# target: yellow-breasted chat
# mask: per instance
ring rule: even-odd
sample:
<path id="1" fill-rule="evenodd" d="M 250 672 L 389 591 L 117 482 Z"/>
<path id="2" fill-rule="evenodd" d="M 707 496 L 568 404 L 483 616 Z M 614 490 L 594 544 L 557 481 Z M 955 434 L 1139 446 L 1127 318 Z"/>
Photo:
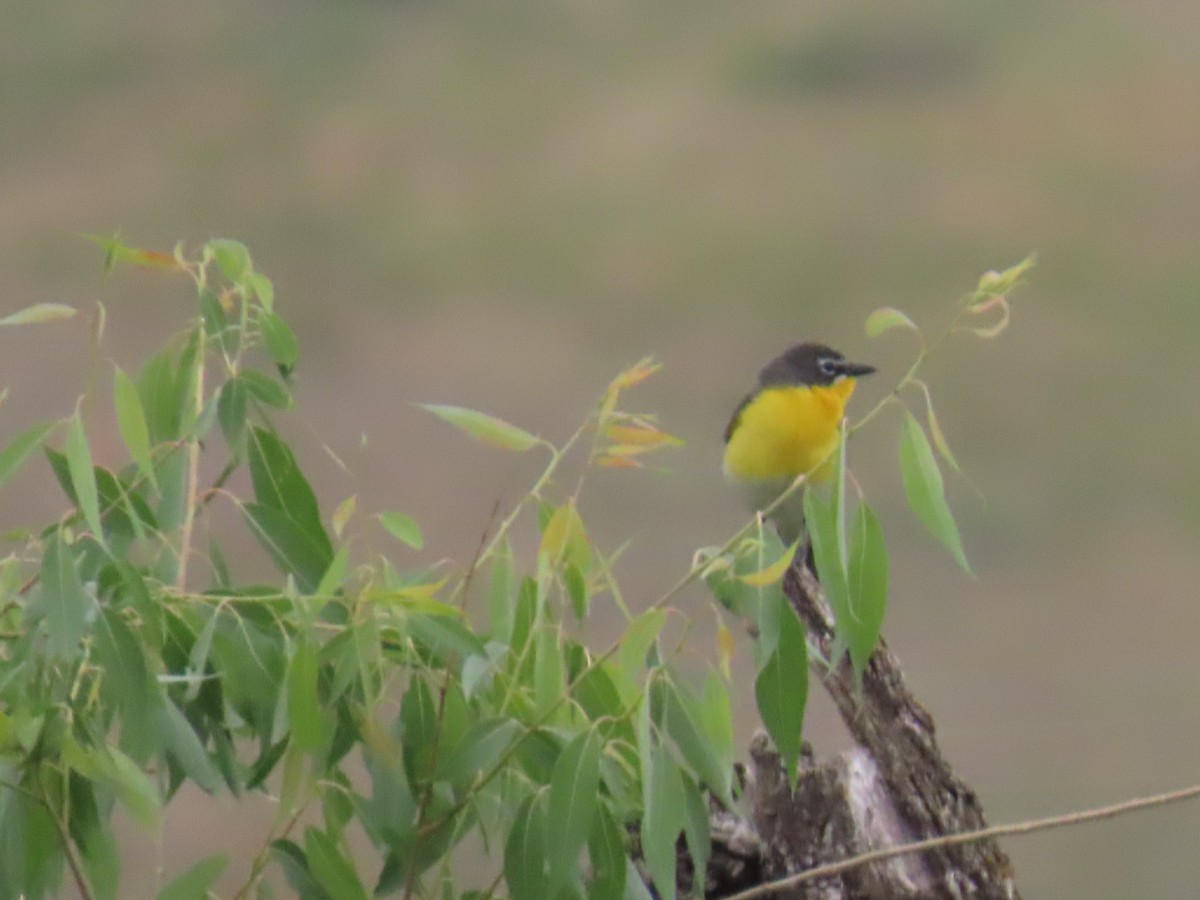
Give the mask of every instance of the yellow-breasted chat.
<path id="1" fill-rule="evenodd" d="M 848 361 L 840 352 L 818 343 L 798 343 L 767 364 L 760 372 L 757 385 L 738 405 L 725 429 L 724 473 L 728 481 L 740 487 L 751 509 L 762 510 L 776 500 L 802 474 L 813 480 L 827 480 L 832 474 L 845 406 L 854 390 L 856 379 L 876 371 L 872 366 Z M 796 490 L 773 512 L 772 518 L 783 542 L 790 544 L 803 533 L 803 490 Z"/>

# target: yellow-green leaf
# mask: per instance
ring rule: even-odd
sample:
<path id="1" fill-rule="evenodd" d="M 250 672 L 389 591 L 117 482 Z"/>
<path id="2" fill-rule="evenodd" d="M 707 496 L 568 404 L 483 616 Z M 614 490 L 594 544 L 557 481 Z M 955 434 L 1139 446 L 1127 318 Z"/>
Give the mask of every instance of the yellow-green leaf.
<path id="1" fill-rule="evenodd" d="M 378 514 L 377 518 L 388 533 L 403 543 L 417 550 L 423 549 L 423 537 L 418 523 L 411 517 L 399 512 L 385 512 Z"/>
<path id="2" fill-rule="evenodd" d="M 218 854 L 202 859 L 174 879 L 159 892 L 156 900 L 205 900 L 210 894 L 210 889 L 230 861 L 226 854 Z"/>
<path id="3" fill-rule="evenodd" d="M 67 319 L 76 315 L 77 310 L 68 305 L 55 303 L 38 303 L 0 319 L 0 326 L 34 324 Z"/>
<path id="4" fill-rule="evenodd" d="M 19 434 L 0 454 L 0 487 L 8 482 L 24 463 L 29 455 L 56 426 L 56 422 L 36 424 Z"/>
<path id="5" fill-rule="evenodd" d="M 366 596 L 368 600 L 418 610 L 435 615 L 459 617 L 460 613 L 456 608 L 430 599 L 446 585 L 448 578 L 444 578 L 434 582 L 416 583 L 399 587 L 369 592 Z"/>
<path id="6" fill-rule="evenodd" d="M 753 587 L 764 587 L 775 583 L 782 579 L 790 566 L 799 544 L 800 540 L 793 542 L 780 557 L 771 564 L 753 572 L 738 576 L 743 582 Z"/>
<path id="7" fill-rule="evenodd" d="M 114 399 L 120 432 L 141 474 L 157 489 L 157 483 L 152 461 L 148 426 L 140 395 L 135 384 L 120 368 L 114 370 Z"/>
<path id="8" fill-rule="evenodd" d="M 518 427 L 491 415 L 457 406 L 436 404 L 419 404 L 419 406 L 458 428 L 477 440 L 497 446 L 503 449 L 521 452 L 529 449 L 540 442 L 537 437 Z"/>
<path id="9" fill-rule="evenodd" d="M 65 447 L 65 454 L 67 459 L 69 472 L 78 502 L 87 524 L 97 540 L 103 543 L 104 539 L 100 516 L 98 492 L 91 454 L 81 417 L 78 411 L 69 423 Z"/>
<path id="10" fill-rule="evenodd" d="M 717 627 L 717 644 L 719 664 L 723 675 L 728 680 L 731 676 L 731 664 L 735 649 L 735 638 L 729 629 L 722 620 Z"/>
<path id="11" fill-rule="evenodd" d="M 214 239 L 207 242 L 204 249 L 206 255 L 214 259 L 225 278 L 235 284 L 240 283 L 246 275 L 253 270 L 251 258 L 248 250 L 244 244 L 230 239 Z"/>
<path id="12" fill-rule="evenodd" d="M 1018 263 L 1000 272 L 993 270 L 984 273 L 979 280 L 974 299 L 1006 294 L 1019 284 L 1024 275 L 1036 264 L 1036 254 L 1031 254 Z"/>
<path id="13" fill-rule="evenodd" d="M 591 550 L 582 520 L 572 501 L 555 509 L 543 532 L 539 555 L 547 558 L 551 564 L 564 563 L 575 566 L 582 574 L 587 572 L 591 562 Z"/>
<path id="14" fill-rule="evenodd" d="M 891 307 L 882 307 L 873 311 L 867 318 L 865 324 L 865 329 L 868 336 L 873 338 L 896 328 L 907 328 L 919 333 L 919 330 L 915 324 L 906 314 L 899 310 Z"/>
<path id="15" fill-rule="evenodd" d="M 343 500 L 337 507 L 334 512 L 331 521 L 332 526 L 336 536 L 340 539 L 349 520 L 354 514 L 357 504 L 357 495 L 351 495 Z"/>
<path id="16" fill-rule="evenodd" d="M 920 425 L 910 413 L 906 413 L 902 430 L 899 456 L 903 483 L 910 506 L 917 517 L 950 552 L 965 571 L 971 573 L 956 524 L 945 498 L 943 480 L 930 443 Z"/>
<path id="17" fill-rule="evenodd" d="M 272 283 L 266 276 L 256 272 L 251 272 L 246 279 L 247 284 L 251 287 L 263 308 L 269 312 L 273 310 L 274 289 Z"/>

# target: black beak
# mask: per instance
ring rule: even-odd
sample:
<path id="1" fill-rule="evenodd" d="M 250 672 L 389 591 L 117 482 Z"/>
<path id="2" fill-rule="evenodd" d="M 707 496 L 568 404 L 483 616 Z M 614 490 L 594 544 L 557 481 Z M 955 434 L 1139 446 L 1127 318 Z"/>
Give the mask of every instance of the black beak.
<path id="1" fill-rule="evenodd" d="M 838 361 L 837 368 L 839 374 L 852 377 L 862 377 L 873 373 L 876 371 L 875 367 L 865 364 L 855 363 L 848 361 Z"/>

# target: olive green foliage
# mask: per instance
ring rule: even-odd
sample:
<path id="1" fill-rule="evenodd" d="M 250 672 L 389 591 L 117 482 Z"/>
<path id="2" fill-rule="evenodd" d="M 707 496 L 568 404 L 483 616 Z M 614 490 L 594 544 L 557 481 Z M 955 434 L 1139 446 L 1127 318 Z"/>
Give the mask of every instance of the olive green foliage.
<path id="1" fill-rule="evenodd" d="M 631 617 L 621 641 L 598 653 L 578 641 L 579 623 L 599 597 L 622 607 L 608 558 L 589 540 L 574 494 L 558 490 L 570 452 L 589 444 L 585 466 L 640 467 L 646 454 L 678 443 L 651 419 L 622 411 L 623 395 L 658 369 L 646 361 L 617 376 L 580 429 L 559 447 L 494 417 L 452 406 L 427 408 L 468 435 L 507 451 L 544 454 L 546 467 L 529 493 L 494 526 L 479 556 L 464 566 L 415 571 L 362 549 L 378 542 L 352 537 L 374 528 L 413 548 L 424 544 L 420 525 L 402 512 L 360 510 L 354 496 L 338 503 L 327 520 L 300 462 L 273 422 L 293 405 L 290 376 L 298 361 L 297 340 L 275 308 L 272 286 L 238 242 L 211 240 L 194 259 L 132 248 L 102 239 L 109 261 L 167 270 L 194 283 L 198 312 L 136 377 L 114 367 L 110 408 L 129 456 L 118 468 L 96 465 L 81 412 L 11 437 L 0 456 L 0 480 L 9 481 L 41 446 L 66 497 L 66 512 L 0 563 L 4 636 L 0 660 L 0 896 L 56 895 L 68 878 L 85 897 L 119 897 L 121 872 L 110 817 L 118 805 L 152 835 L 161 827 L 162 811 L 186 781 L 207 792 L 271 791 L 280 807 L 241 892 L 266 891 L 272 866 L 304 897 L 444 894 L 456 881 L 454 847 L 473 834 L 494 861 L 494 891 L 517 897 L 620 897 L 643 890 L 630 865 L 629 825 L 636 823 L 657 879 L 674 879 L 674 840 L 685 830 L 697 860 L 707 855 L 706 788 L 730 802 L 734 736 L 725 681 L 713 675 L 697 688 L 683 682 L 656 649 L 666 618 L 662 605 Z M 281 574 L 271 585 L 233 579 L 225 558 L 251 535 Z M 204 897 L 227 865 L 223 854 L 169 875 L 162 897 Z M 535 559 L 519 561 L 510 548 L 509 533 L 527 514 L 542 534 Z M 15 327 L 70 317 L 70 307 L 42 304 L 3 321 Z M 370 859 L 352 858 L 345 833 L 355 821 L 378 852 Z M 210 528 L 210 511 L 220 504 L 239 512 L 235 524 Z"/>
<path id="2" fill-rule="evenodd" d="M 100 239 L 109 263 L 156 268 L 195 287 L 196 314 L 134 377 L 113 366 L 110 410 L 128 455 L 123 465 L 98 466 L 81 409 L 8 438 L 0 455 L 0 486 L 41 448 L 67 501 L 61 518 L 22 537 L 0 566 L 0 897 L 56 895 L 67 880 L 85 897 L 120 897 L 120 867 L 111 818 L 117 806 L 151 836 L 161 828 L 163 809 L 186 783 L 209 793 L 270 792 L 279 806 L 238 895 L 269 895 L 272 871 L 302 897 L 493 896 L 598 899 L 649 896 L 632 862 L 632 834 L 659 896 L 674 897 L 679 836 L 701 871 L 709 853 L 708 798 L 734 804 L 734 738 L 727 671 L 736 638 L 720 624 L 717 665 L 701 677 L 685 676 L 673 662 L 679 646 L 663 640 L 669 608 L 685 587 L 703 578 L 723 606 L 752 624 L 756 699 L 764 724 L 790 764 L 799 754 L 807 672 L 805 631 L 780 586 L 793 554 L 757 519 L 720 547 L 703 551 L 674 588 L 636 613 L 626 609 L 608 555 L 590 539 L 579 507 L 587 473 L 596 467 L 637 469 L 648 455 L 679 443 L 649 416 L 625 411 L 626 396 L 659 368 L 646 360 L 617 375 L 573 435 L 557 444 L 489 415 L 458 407 L 426 406 L 449 425 L 504 452 L 541 454 L 545 465 L 526 495 L 497 517 L 475 559 L 416 571 L 369 548 L 423 546 L 420 524 L 400 511 L 359 509 L 358 497 L 343 498 L 326 518 L 299 459 L 274 424 L 293 407 L 291 376 L 299 362 L 298 344 L 244 245 L 211 240 L 193 257 L 128 248 L 115 239 Z M 837 613 L 840 641 L 860 673 L 876 643 L 886 604 L 886 558 L 879 521 L 862 500 L 848 522 L 844 457 L 832 496 L 808 501 L 815 557 Z M 902 478 L 917 516 L 966 565 L 926 430 L 908 413 L 902 428 Z M 228 865 L 224 853 L 167 873 L 162 898 L 204 898 Z M 251 536 L 280 573 L 272 583 L 242 583 L 225 560 Z M 595 603 L 611 604 L 625 619 L 620 637 L 607 647 L 586 647 L 579 626 Z M 455 848 L 469 838 L 491 863 L 491 887 L 463 892 Z M 0 321 L 13 327 L 70 317 L 72 308 L 42 303 Z M 959 315 L 1002 309 L 1010 283 L 984 290 Z M 509 538 L 520 522 L 538 528 L 537 553 L 517 555 Z M 926 422 L 940 455 L 954 466 L 929 404 Z M 366 834 L 374 855 L 350 854 L 350 826 Z M 912 323 L 893 311 L 872 320 L 878 332 Z M 216 506 L 236 510 L 232 525 L 209 522 Z"/>

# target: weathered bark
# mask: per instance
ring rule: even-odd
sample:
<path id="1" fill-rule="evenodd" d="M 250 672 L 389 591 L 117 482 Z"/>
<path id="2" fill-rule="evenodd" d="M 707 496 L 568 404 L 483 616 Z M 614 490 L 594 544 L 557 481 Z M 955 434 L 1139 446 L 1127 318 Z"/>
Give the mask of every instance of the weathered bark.
<path id="1" fill-rule="evenodd" d="M 726 896 L 749 887 L 746 876 L 762 878 L 758 884 L 877 849 L 986 827 L 983 812 L 974 791 L 955 776 L 936 744 L 933 719 L 907 689 L 898 662 L 882 641 L 869 662 L 859 691 L 848 664 L 831 669 L 819 664 L 811 669 L 832 697 L 857 747 L 822 765 L 806 750 L 795 792 L 790 791 L 778 756 L 763 735 L 754 740 L 745 777 L 750 825 L 759 842 L 760 863 L 745 862 L 746 840 L 732 856 L 742 877 L 733 883 L 715 877 L 714 865 L 729 867 L 727 850 L 714 828 L 714 864 L 710 865 L 705 896 Z M 1018 900 L 1010 860 L 995 841 L 982 841 L 891 858 L 803 884 L 773 896 L 809 900 L 872 900 L 876 898 Z M 833 617 L 817 579 L 805 566 L 795 565 L 785 578 L 785 592 L 808 628 L 810 643 L 828 659 L 833 642 Z"/>

